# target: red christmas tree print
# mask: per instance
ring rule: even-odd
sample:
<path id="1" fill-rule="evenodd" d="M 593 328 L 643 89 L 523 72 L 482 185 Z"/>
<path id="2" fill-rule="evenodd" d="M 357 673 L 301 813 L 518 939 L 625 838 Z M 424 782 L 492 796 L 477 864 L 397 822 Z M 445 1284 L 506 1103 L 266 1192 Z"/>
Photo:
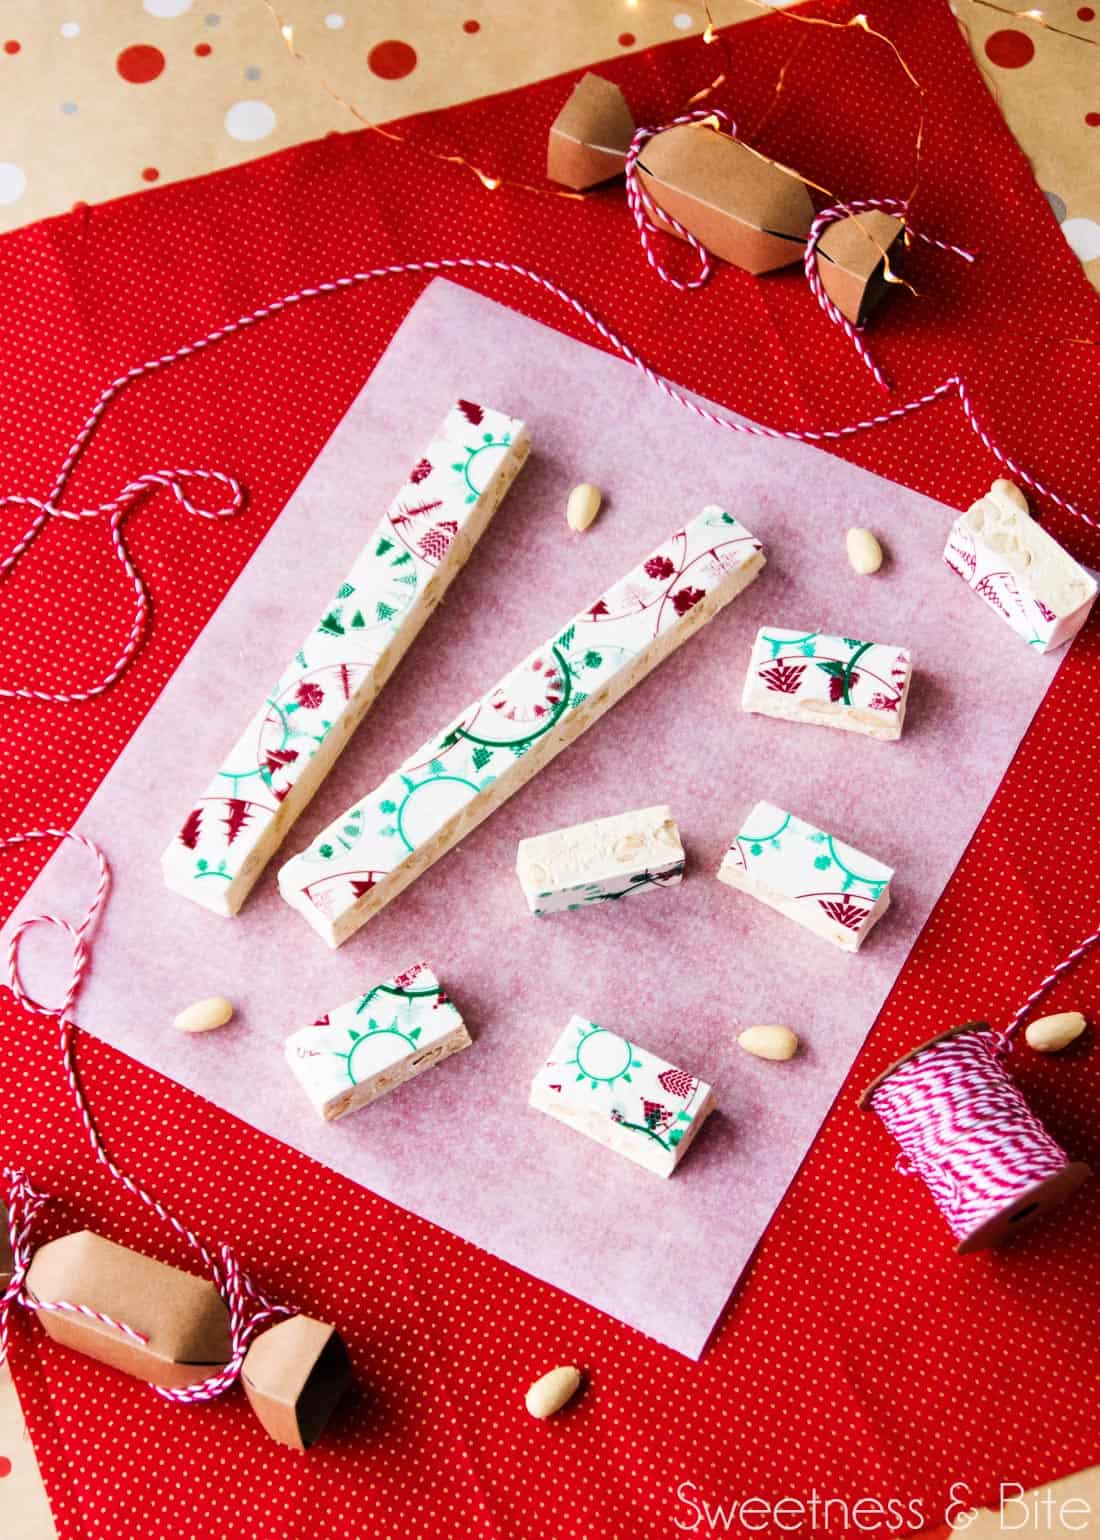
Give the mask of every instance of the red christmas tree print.
<path id="1" fill-rule="evenodd" d="M 651 1130 L 667 1127 L 672 1119 L 672 1113 L 660 1103 L 643 1098 L 643 1117 L 646 1124 Z"/>
<path id="2" fill-rule="evenodd" d="M 995 609 L 1000 613 L 1007 616 L 1007 611 L 996 590 L 990 576 L 986 575 L 974 587 L 975 592 L 982 597 Z"/>
<path id="3" fill-rule="evenodd" d="M 299 758 L 297 750 L 283 748 L 269 750 L 266 757 L 266 768 L 273 777 L 279 770 L 286 768 Z"/>
<path id="4" fill-rule="evenodd" d="M 479 405 L 469 401 L 460 399 L 457 403 L 458 409 L 467 420 L 474 426 L 478 426 L 482 423 L 484 416 L 484 409 Z"/>
<path id="5" fill-rule="evenodd" d="M 229 799 L 227 803 L 227 815 L 225 821 L 227 832 L 227 844 L 231 846 L 247 823 L 251 815 L 251 809 L 249 803 L 242 799 Z"/>
<path id="6" fill-rule="evenodd" d="M 372 876 L 365 879 L 351 879 L 350 884 L 353 897 L 357 899 L 372 889 L 375 884 L 375 880 Z"/>
<path id="7" fill-rule="evenodd" d="M 295 697 L 298 704 L 307 709 L 317 709 L 322 705 L 324 698 L 324 692 L 320 685 L 312 681 L 303 680 L 298 686 Z"/>
<path id="8" fill-rule="evenodd" d="M 602 598 L 586 612 L 588 615 L 595 619 L 608 614 L 608 606 Z"/>
<path id="9" fill-rule="evenodd" d="M 437 500 L 412 507 L 401 507 L 391 514 L 391 523 L 396 527 L 425 514 L 431 513 L 442 506 L 441 500 Z"/>
<path id="10" fill-rule="evenodd" d="M 869 709 L 897 712 L 899 704 L 899 697 L 890 697 L 881 692 L 875 692 L 868 703 Z"/>
<path id="11" fill-rule="evenodd" d="M 179 834 L 180 841 L 187 848 L 192 850 L 196 848 L 201 831 L 202 811 L 201 807 L 195 806 L 188 815 Z"/>
<path id="12" fill-rule="evenodd" d="M 705 597 L 704 590 L 685 587 L 672 596 L 672 604 L 678 616 L 683 616 L 701 600 Z"/>
<path id="13" fill-rule="evenodd" d="M 853 902 L 849 895 L 844 895 L 840 900 L 817 900 L 827 915 L 836 922 L 852 930 L 858 930 L 870 910 Z"/>
<path id="14" fill-rule="evenodd" d="M 393 980 L 393 987 L 400 989 L 409 989 L 424 970 L 426 965 L 422 963 L 416 963 L 411 967 L 395 976 Z"/>
<path id="15" fill-rule="evenodd" d="M 796 694 L 807 665 L 803 664 L 788 664 L 778 659 L 771 667 L 761 669 L 758 674 L 770 691 L 791 694 Z"/>
<path id="16" fill-rule="evenodd" d="M 412 469 L 409 474 L 409 481 L 414 484 L 418 484 L 424 480 L 431 473 L 432 467 L 431 463 L 427 458 L 422 458 Z"/>
<path id="17" fill-rule="evenodd" d="M 829 675 L 828 688 L 830 702 L 838 702 L 843 699 L 846 687 L 850 690 L 858 683 L 859 677 L 858 670 L 845 677 L 843 672 Z"/>
<path id="18" fill-rule="evenodd" d="M 696 1078 L 681 1070 L 671 1067 L 659 1073 L 658 1082 L 668 1094 L 687 1100 L 695 1089 L 697 1084 Z"/>
<path id="19" fill-rule="evenodd" d="M 1055 614 L 1041 601 L 1035 598 L 1034 602 L 1039 612 L 1044 620 L 1049 623 L 1055 620 Z"/>
<path id="20" fill-rule="evenodd" d="M 438 563 L 445 555 L 457 531 L 457 521 L 446 520 L 435 526 L 420 539 L 419 548 L 426 561 Z"/>
<path id="21" fill-rule="evenodd" d="M 644 570 L 650 578 L 660 581 L 666 581 L 674 575 L 676 569 L 673 563 L 667 556 L 656 555 L 645 561 Z"/>
<path id="22" fill-rule="evenodd" d="M 968 583 L 976 570 L 976 554 L 971 547 L 950 544 L 944 555 L 945 563 Z M 962 566 L 957 565 L 949 559 L 949 555 L 956 557 Z"/>

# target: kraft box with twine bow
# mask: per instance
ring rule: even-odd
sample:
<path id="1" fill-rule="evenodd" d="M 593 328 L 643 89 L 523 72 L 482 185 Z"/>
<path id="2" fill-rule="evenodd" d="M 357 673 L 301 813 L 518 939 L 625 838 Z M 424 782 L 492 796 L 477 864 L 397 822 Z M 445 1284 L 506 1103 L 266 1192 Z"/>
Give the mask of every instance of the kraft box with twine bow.
<path id="1" fill-rule="evenodd" d="M 761 155 L 730 133 L 704 130 L 734 129 L 722 112 L 699 110 L 656 130 L 638 128 L 619 86 L 591 72 L 581 78 L 550 129 L 547 162 L 548 178 L 580 192 L 625 173 L 632 205 L 640 199 L 653 225 L 743 270 L 759 275 L 803 261 L 813 233 L 813 264 L 827 296 L 850 323 L 860 327 L 888 290 L 891 261 L 903 238 L 904 220 L 879 209 L 845 212 L 816 231 L 816 213 L 807 184 L 794 172 Z"/>
<path id="2" fill-rule="evenodd" d="M 231 1312 L 213 1282 L 132 1251 L 85 1229 L 38 1246 L 23 1267 L 11 1243 L 11 1215 L 0 1201 L 0 1293 L 8 1293 L 22 1269 L 21 1293 L 51 1339 L 187 1401 L 189 1390 L 224 1372 L 234 1356 Z M 335 1328 L 307 1316 L 285 1314 L 252 1338 L 240 1366 L 240 1378 L 250 1405 L 268 1434 L 277 1442 L 301 1451 L 313 1446 L 352 1380 L 346 1347 Z"/>

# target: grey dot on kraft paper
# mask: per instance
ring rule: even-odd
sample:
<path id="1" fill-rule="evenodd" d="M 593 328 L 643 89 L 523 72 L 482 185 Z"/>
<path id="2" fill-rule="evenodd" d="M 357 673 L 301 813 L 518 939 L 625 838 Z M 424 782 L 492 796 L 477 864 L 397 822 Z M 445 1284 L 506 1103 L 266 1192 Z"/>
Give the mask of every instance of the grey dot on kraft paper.
<path id="1" fill-rule="evenodd" d="M 1059 224 L 1065 220 L 1067 213 L 1066 205 L 1063 199 L 1054 192 L 1043 190 L 1043 195 L 1047 200 Z"/>

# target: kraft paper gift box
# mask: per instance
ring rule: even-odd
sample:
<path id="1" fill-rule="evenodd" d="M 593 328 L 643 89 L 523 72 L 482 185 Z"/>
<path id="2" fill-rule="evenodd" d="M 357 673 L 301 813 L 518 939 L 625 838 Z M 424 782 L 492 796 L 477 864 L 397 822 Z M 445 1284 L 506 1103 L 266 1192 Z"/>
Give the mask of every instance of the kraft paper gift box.
<path id="1" fill-rule="evenodd" d="M 654 136 L 645 145 L 638 162 L 639 180 L 658 208 L 680 222 L 716 256 L 755 274 L 790 265 L 800 259 L 814 214 L 808 188 L 794 173 L 753 153 L 745 144 L 702 124 L 674 126 Z M 548 176 L 580 191 L 621 173 L 636 125 L 619 87 L 590 73 L 582 78 L 551 128 L 548 151 Z M 676 234 L 657 213 L 654 221 Z"/>
<path id="2" fill-rule="evenodd" d="M 5 1203 L 0 1202 L 0 1294 L 5 1290 L 13 1274 L 13 1260 L 9 1232 L 9 1217 Z"/>
<path id="3" fill-rule="evenodd" d="M 284 1445 L 301 1450 L 309 1449 L 316 1441 L 338 1402 L 352 1385 L 351 1366 L 341 1337 L 333 1327 L 304 1315 L 296 1315 L 267 1328 L 251 1343 L 242 1370 L 242 1386 L 255 1414 L 271 1438 Z"/>
<path id="4" fill-rule="evenodd" d="M 744 143 L 701 123 L 675 126 L 654 135 L 644 146 L 637 164 L 639 180 L 655 206 L 653 221 L 671 234 L 679 234 L 661 215 L 662 211 L 688 229 L 714 256 L 757 275 L 800 262 L 816 212 L 807 186 L 795 172 L 754 152 Z M 622 174 L 636 124 L 620 87 L 590 72 L 579 81 L 549 130 L 547 158 L 548 178 L 580 192 Z M 902 222 L 875 210 L 834 222 L 818 242 L 817 267 L 827 294 L 852 324 L 861 324 L 887 291 L 886 264 L 901 239 Z"/>
<path id="5" fill-rule="evenodd" d="M 885 274 L 893 268 L 895 256 L 903 246 L 904 222 L 877 209 L 852 215 L 831 225 L 823 232 L 817 246 L 816 265 L 825 291 L 848 321 L 860 327 L 886 294 L 890 285 Z"/>
<path id="6" fill-rule="evenodd" d="M 617 86 L 590 71 L 581 78 L 550 129 L 547 153 L 547 174 L 549 179 L 578 191 L 584 190 L 622 174 L 627 154 L 636 126 L 623 94 Z"/>
<path id="7" fill-rule="evenodd" d="M 33 1300 L 74 1302 L 106 1315 L 148 1338 L 144 1344 L 105 1323 L 70 1311 L 37 1311 L 42 1327 L 52 1339 L 106 1365 L 168 1390 L 197 1385 L 224 1367 L 233 1354 L 228 1311 L 213 1282 L 144 1256 L 86 1230 L 47 1243 L 33 1253 L 25 1285 Z M 246 1352 L 241 1376 L 249 1402 L 268 1434 L 278 1441 L 301 1450 L 313 1443 L 350 1382 L 350 1367 L 342 1341 L 332 1328 L 306 1317 L 292 1317 L 260 1332 Z"/>

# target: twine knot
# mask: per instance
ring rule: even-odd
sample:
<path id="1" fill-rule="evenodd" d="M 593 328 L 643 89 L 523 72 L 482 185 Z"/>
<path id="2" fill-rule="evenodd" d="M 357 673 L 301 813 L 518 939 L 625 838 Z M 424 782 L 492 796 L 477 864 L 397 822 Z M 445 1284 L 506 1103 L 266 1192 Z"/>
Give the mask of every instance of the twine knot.
<path id="1" fill-rule="evenodd" d="M 5 1184 L 8 1216 L 8 1238 L 12 1261 L 12 1273 L 0 1299 L 0 1366 L 6 1361 L 9 1347 L 9 1328 L 12 1309 L 17 1305 L 28 1307 L 25 1282 L 32 1254 L 30 1238 L 35 1219 L 47 1200 L 46 1195 L 37 1192 L 23 1172 L 5 1167 L 2 1172 Z"/>
<path id="2" fill-rule="evenodd" d="M 115 663 L 98 683 L 76 691 L 55 692 L 22 685 L 0 685 L 0 698 L 31 699 L 64 704 L 87 701 L 103 693 L 122 675 L 137 649 L 146 624 L 149 605 L 143 581 L 133 563 L 121 532 L 122 520 L 133 505 L 156 488 L 168 489 L 185 513 L 211 521 L 231 516 L 243 509 L 245 497 L 241 484 L 228 473 L 209 469 L 171 468 L 148 472 L 129 482 L 115 497 L 96 505 L 77 509 L 61 507 L 59 501 L 75 458 L 71 455 L 48 499 L 13 493 L 0 496 L 0 511 L 8 507 L 32 509 L 31 522 L 0 562 L 0 583 L 14 568 L 52 518 L 75 523 L 105 517 L 114 554 L 134 591 L 134 610 L 130 630 Z M 205 508 L 194 501 L 190 483 L 215 486 L 227 495 L 219 507 Z"/>
<path id="3" fill-rule="evenodd" d="M 626 195 L 647 262 L 662 280 L 683 293 L 702 288 L 714 274 L 715 256 L 691 231 L 659 205 L 638 175 L 639 160 L 646 145 L 657 136 L 674 127 L 691 124 L 706 125 L 735 139 L 737 125 L 725 112 L 710 107 L 683 114 L 659 126 L 640 126 L 632 137 L 624 167 Z M 828 319 L 841 328 L 882 391 L 890 391 L 890 384 L 861 336 L 863 327 L 848 320 L 826 292 L 818 267 L 818 245 L 832 223 L 867 212 L 880 211 L 903 220 L 908 234 L 972 263 L 976 254 L 915 229 L 908 220 L 908 203 L 900 199 L 872 198 L 839 203 L 821 210 L 812 221 L 803 256 L 803 268 L 811 293 Z M 683 279 L 671 273 L 654 250 L 653 238 L 671 231 L 689 244 L 699 261 L 695 277 Z"/>
<path id="4" fill-rule="evenodd" d="M 31 1013 L 57 1021 L 61 1058 L 74 1100 L 94 1154 L 110 1175 L 170 1226 L 195 1251 L 228 1311 L 231 1351 L 229 1361 L 202 1382 L 179 1389 L 151 1386 L 167 1400 L 194 1403 L 213 1399 L 229 1390 L 239 1378 L 247 1350 L 258 1331 L 273 1321 L 298 1312 L 270 1300 L 257 1289 L 228 1246 L 222 1244 L 215 1254 L 162 1204 L 116 1165 L 101 1141 L 77 1075 L 72 1053 L 73 1024 L 70 1014 L 90 960 L 89 939 L 109 890 L 110 876 L 107 860 L 97 845 L 86 836 L 60 828 L 46 828 L 0 837 L 0 851 L 44 839 L 67 841 L 85 848 L 97 864 L 97 886 L 81 920 L 75 923 L 54 914 L 31 915 L 16 926 L 10 937 L 7 962 L 8 982 L 16 1001 Z M 74 1313 L 116 1330 L 139 1345 L 147 1345 L 150 1337 L 135 1328 L 91 1307 L 70 1301 L 41 1301 L 27 1294 L 25 1281 L 32 1254 L 29 1233 L 46 1200 L 21 1172 L 4 1168 L 2 1174 L 7 1187 L 8 1227 L 13 1263 L 12 1277 L 0 1297 L 0 1364 L 7 1356 L 11 1310 L 16 1304 L 30 1310 Z M 27 992 L 20 973 L 19 954 L 24 936 L 37 926 L 51 926 L 62 931 L 70 940 L 74 964 L 63 1000 L 56 1006 L 46 1005 Z"/>
<path id="5" fill-rule="evenodd" d="M 697 110 L 679 116 L 660 126 L 641 126 L 634 133 L 627 153 L 624 169 L 626 195 L 646 259 L 661 279 L 681 292 L 702 288 L 713 275 L 715 258 L 699 239 L 670 214 L 659 206 L 638 177 L 638 161 L 644 147 L 653 138 L 671 128 L 684 125 L 710 123 L 716 130 L 723 129 L 731 138 L 736 137 L 736 123 L 725 113 L 714 108 Z M 650 242 L 652 237 L 666 232 L 670 228 L 693 248 L 699 262 L 698 274 L 693 279 L 678 279 L 664 266 Z"/>

